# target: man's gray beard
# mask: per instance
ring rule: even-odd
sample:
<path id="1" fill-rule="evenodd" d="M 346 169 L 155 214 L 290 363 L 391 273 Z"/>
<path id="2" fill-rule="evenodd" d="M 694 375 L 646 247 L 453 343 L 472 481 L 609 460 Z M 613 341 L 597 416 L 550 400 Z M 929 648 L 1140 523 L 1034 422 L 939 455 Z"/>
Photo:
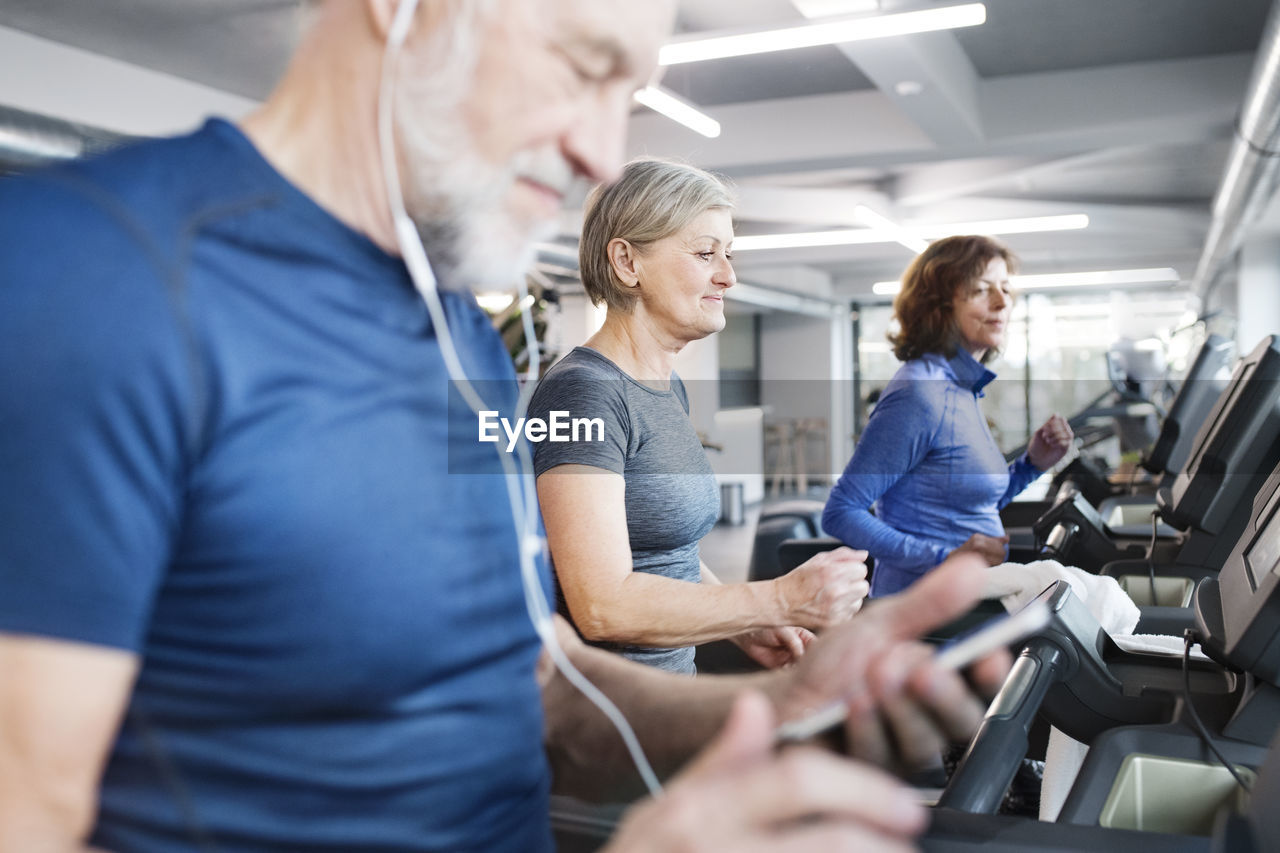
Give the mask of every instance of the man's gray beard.
<path id="1" fill-rule="evenodd" d="M 494 235 L 497 222 L 490 222 L 488 227 L 481 227 L 475 216 L 461 216 L 417 223 L 419 234 L 441 289 L 482 291 L 511 288 L 517 284 L 537 259 L 536 243 L 542 234 L 531 234 L 523 238 L 511 233 Z M 489 220 L 505 220 L 499 213 L 482 218 Z M 554 222 L 544 226 L 547 235 L 554 231 Z"/>
<path id="2" fill-rule="evenodd" d="M 544 226 L 525 227 L 504 208 L 517 178 L 515 165 L 505 167 L 487 164 L 470 151 L 473 143 L 466 135 L 455 95 L 441 96 L 431 109 L 421 108 L 421 113 L 437 116 L 434 123 L 426 127 L 400 127 L 399 133 L 407 160 L 406 202 L 441 288 L 487 290 L 512 287 L 534 263 L 536 241 L 555 232 L 554 221 Z M 402 102 L 400 115 L 413 114 L 414 104 Z"/>

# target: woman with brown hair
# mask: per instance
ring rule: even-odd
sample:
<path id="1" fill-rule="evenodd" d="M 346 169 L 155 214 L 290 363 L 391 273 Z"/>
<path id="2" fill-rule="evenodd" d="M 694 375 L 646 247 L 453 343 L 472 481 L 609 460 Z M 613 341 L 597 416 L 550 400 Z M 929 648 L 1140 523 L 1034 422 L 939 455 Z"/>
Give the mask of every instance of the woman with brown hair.
<path id="1" fill-rule="evenodd" d="M 1012 302 L 1009 277 L 1017 259 L 1005 245 L 985 236 L 956 236 L 935 241 L 907 268 L 893 309 L 900 331 L 889 336 L 896 355 L 903 363 L 880 397 L 852 457 L 828 500 L 822 520 L 826 532 L 870 552 L 876 561 L 871 596 L 900 592 L 955 551 L 976 551 L 993 565 L 1004 561 L 1007 541 L 998 511 L 1043 472 L 1064 457 L 1074 437 L 1064 418 L 1056 414 L 1036 431 L 1025 455 L 1007 465 L 989 430 L 978 401 L 995 374 L 984 366 L 1003 344 Z"/>

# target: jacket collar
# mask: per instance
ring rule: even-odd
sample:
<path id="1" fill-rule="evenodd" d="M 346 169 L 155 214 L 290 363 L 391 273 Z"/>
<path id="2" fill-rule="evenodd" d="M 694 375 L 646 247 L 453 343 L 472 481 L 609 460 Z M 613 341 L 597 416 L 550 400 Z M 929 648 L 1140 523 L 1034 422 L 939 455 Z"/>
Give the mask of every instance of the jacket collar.
<path id="1" fill-rule="evenodd" d="M 966 350 L 958 347 L 956 354 L 950 358 L 940 355 L 938 357 L 953 380 L 959 385 L 969 390 L 979 397 L 984 396 L 983 388 L 996 378 L 996 374 L 984 366 Z"/>

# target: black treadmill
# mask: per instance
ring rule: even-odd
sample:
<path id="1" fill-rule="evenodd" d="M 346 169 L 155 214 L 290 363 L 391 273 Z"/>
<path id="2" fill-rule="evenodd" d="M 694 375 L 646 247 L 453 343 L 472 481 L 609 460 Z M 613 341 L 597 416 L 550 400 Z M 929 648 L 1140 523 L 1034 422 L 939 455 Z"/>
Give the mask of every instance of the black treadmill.
<path id="1" fill-rule="evenodd" d="M 1149 553 L 1135 540 L 1118 540 L 1097 510 L 1079 494 L 1064 494 L 1035 525 L 1037 539 L 1047 556 L 1098 573 L 1106 565 L 1129 560 L 1106 571 L 1110 574 L 1146 572 L 1148 558 L 1156 565 L 1156 573 L 1197 579 L 1215 574 L 1243 529 L 1254 494 L 1280 459 L 1280 337 L 1269 336 L 1238 363 L 1231 378 L 1197 432 L 1184 467 L 1173 477 L 1166 475 L 1155 496 L 1162 522 L 1184 532 Z"/>
<path id="2" fill-rule="evenodd" d="M 1055 478 L 1057 488 L 1054 501 L 1012 502 L 1000 513 L 1011 539 L 1011 557 L 1027 561 L 1035 558 L 1054 523 L 1050 518 L 1036 524 L 1060 500 L 1080 494 L 1088 506 L 1096 508 L 1112 539 L 1134 538 L 1135 532 L 1115 523 L 1115 514 L 1131 515 L 1130 506 L 1137 503 L 1154 505 L 1155 483 L 1141 483 L 1128 489 L 1121 489 L 1108 482 L 1105 472 L 1081 456 Z M 1152 475 L 1171 483 L 1184 466 L 1193 449 L 1196 435 L 1226 385 L 1234 355 L 1234 343 L 1211 333 L 1201 346 L 1162 423 L 1158 438 L 1143 458 L 1142 467 Z M 1136 534 L 1139 539 L 1145 539 L 1144 531 Z M 1116 545 L 1123 552 L 1124 543 Z"/>
<path id="3" fill-rule="evenodd" d="M 980 839 L 986 850 L 1206 850 L 1257 851 L 1277 849 L 1275 808 L 1280 790 L 1280 469 L 1278 465 L 1255 495 L 1249 516 L 1218 576 L 1202 582 L 1195 592 L 1195 638 L 1212 661 L 1192 661 L 1185 677 L 1181 658 L 1121 652 L 1062 581 L 1041 593 L 1055 613 L 1051 626 L 1028 642 L 941 799 L 926 850 L 969 850 Z M 1210 831 L 1195 835 L 1120 830 L 1136 803 L 1155 802 L 1142 785 L 1166 789 L 1159 796 L 1174 796 L 1179 786 L 1194 793 L 1205 773 L 1226 774 L 1194 729 L 1184 694 L 1184 676 L 1190 687 L 1190 698 L 1225 760 L 1256 775 L 1252 812 L 1243 816 L 1223 808 Z M 1092 745 L 1055 825 L 992 815 L 1026 747 L 1026 732 L 1039 714 L 1072 737 Z"/>

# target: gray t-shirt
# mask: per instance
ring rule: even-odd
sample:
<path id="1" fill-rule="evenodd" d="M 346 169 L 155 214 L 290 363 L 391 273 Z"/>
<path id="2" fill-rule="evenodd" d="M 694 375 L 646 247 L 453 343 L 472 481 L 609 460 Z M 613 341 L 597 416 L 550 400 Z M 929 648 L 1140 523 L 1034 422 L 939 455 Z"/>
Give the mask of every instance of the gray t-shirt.
<path id="1" fill-rule="evenodd" d="M 669 389 L 660 389 L 635 380 L 594 349 L 577 347 L 549 370 L 539 384 L 529 407 L 529 416 L 549 421 L 555 411 L 563 424 L 574 419 L 599 419 L 599 423 L 577 430 L 578 441 L 541 441 L 534 446 L 534 465 L 537 475 L 562 464 L 579 464 L 607 470 L 624 475 L 626 519 L 634 569 L 690 583 L 700 583 L 699 541 L 711 530 L 719 514 L 719 495 L 711 468 L 688 415 L 688 399 L 683 383 L 673 372 Z M 597 644 L 639 662 L 672 671 L 693 672 L 694 647 L 660 648 Z M 566 611 L 557 584 L 560 612 Z"/>

